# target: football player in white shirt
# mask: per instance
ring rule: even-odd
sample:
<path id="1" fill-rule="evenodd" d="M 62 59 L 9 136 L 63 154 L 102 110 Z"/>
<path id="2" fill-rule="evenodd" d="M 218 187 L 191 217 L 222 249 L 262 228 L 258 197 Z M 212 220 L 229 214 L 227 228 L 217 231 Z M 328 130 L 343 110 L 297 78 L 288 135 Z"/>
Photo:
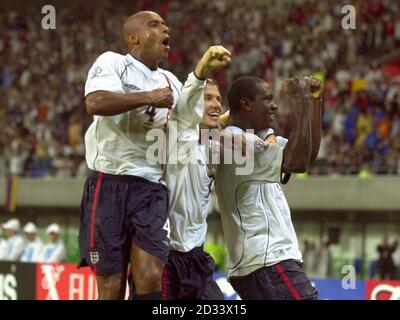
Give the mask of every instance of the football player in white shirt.
<path id="1" fill-rule="evenodd" d="M 166 178 L 170 193 L 170 207 L 171 249 L 167 265 L 164 270 L 163 285 L 163 292 L 168 299 L 181 299 L 224 300 L 224 295 L 213 278 L 215 267 L 212 257 L 203 251 L 203 247 L 206 235 L 208 208 L 214 183 L 214 173 L 208 165 L 209 152 L 208 143 L 201 138 L 200 128 L 209 129 L 218 129 L 220 116 L 222 111 L 221 98 L 217 82 L 207 78 L 208 74 L 212 69 L 225 66 L 230 62 L 231 53 L 221 46 L 213 46 L 205 53 L 195 70 L 194 74 L 190 75 L 184 86 L 176 108 L 172 110 L 169 126 L 169 135 L 177 138 L 176 148 L 170 150 L 171 154 L 177 153 L 177 163 L 168 162 Z M 191 153 L 185 153 L 190 149 Z"/>
<path id="2" fill-rule="evenodd" d="M 169 112 L 180 96 L 181 82 L 170 72 L 159 68 L 159 64 L 167 57 L 169 50 L 169 29 L 162 18 L 156 13 L 149 11 L 143 11 L 130 16 L 123 25 L 123 35 L 128 48 L 128 54 L 124 55 L 112 52 L 106 52 L 99 56 L 89 71 L 85 89 L 85 102 L 87 112 L 95 117 L 85 136 L 87 166 L 93 171 L 86 181 L 81 205 L 80 232 L 81 266 L 89 265 L 96 274 L 99 299 L 123 299 L 125 294 L 127 266 L 132 261 L 132 270 L 138 299 L 161 299 L 161 280 L 163 267 L 168 258 L 169 242 L 165 226 L 168 218 L 168 190 L 162 178 L 163 171 L 160 163 L 149 162 L 146 153 L 154 141 L 147 141 L 146 136 L 150 129 L 165 129 Z"/>
<path id="3" fill-rule="evenodd" d="M 271 127 L 277 107 L 274 102 L 272 89 L 264 80 L 253 77 L 242 77 L 235 80 L 228 92 L 228 101 L 230 109 L 229 126 L 224 129 L 225 134 L 230 132 L 241 133 L 248 129 L 253 129 L 256 134 L 244 133 L 248 149 L 247 153 L 253 156 L 254 169 L 246 174 L 239 174 L 236 169 L 241 166 L 236 163 L 219 165 L 216 180 L 216 188 L 226 242 L 229 256 L 228 275 L 229 281 L 242 299 L 317 299 L 317 292 L 302 269 L 302 257 L 291 219 L 290 211 L 280 185 L 282 173 L 304 172 L 312 159 L 318 153 L 321 125 L 321 86 L 319 81 L 313 78 L 296 78 L 285 81 L 283 89 L 283 101 L 291 110 L 294 119 L 289 140 L 280 137 L 276 137 L 276 143 L 271 143 L 271 137 L 267 138 L 268 132 Z"/>

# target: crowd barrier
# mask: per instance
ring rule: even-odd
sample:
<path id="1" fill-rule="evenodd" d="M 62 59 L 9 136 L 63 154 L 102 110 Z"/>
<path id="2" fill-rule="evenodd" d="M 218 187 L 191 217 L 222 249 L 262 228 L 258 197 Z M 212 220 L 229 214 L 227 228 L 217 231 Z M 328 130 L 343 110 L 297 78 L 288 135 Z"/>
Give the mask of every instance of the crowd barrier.
<path id="1" fill-rule="evenodd" d="M 89 268 L 77 269 L 75 264 L 55 264 L 8 262 L 0 262 L 0 300 L 92 300 L 97 299 L 97 291 L 95 277 Z M 400 281 L 392 281 L 370 280 L 363 281 L 359 280 L 351 284 L 345 283 L 341 280 L 331 279 L 312 279 L 313 284 L 316 286 L 319 292 L 319 299 L 324 300 L 400 300 Z M 239 298 L 235 291 L 227 281 L 225 275 L 215 272 L 214 277 L 224 294 L 226 300 L 238 300 Z"/>

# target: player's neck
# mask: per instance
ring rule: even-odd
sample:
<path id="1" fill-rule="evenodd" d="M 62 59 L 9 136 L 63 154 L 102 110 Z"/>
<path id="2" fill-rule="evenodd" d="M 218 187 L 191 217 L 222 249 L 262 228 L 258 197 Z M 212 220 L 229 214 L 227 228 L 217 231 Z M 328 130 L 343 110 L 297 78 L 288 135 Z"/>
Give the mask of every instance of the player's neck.
<path id="1" fill-rule="evenodd" d="M 228 126 L 233 126 L 241 128 L 243 130 L 249 129 L 248 128 L 248 124 L 246 120 L 241 118 L 238 116 L 231 116 L 230 119 Z"/>
<path id="2" fill-rule="evenodd" d="M 131 50 L 130 53 L 134 58 L 142 63 L 148 68 L 153 71 L 157 70 L 159 62 L 158 61 L 154 61 L 154 59 L 152 59 L 144 54 L 143 52 Z"/>

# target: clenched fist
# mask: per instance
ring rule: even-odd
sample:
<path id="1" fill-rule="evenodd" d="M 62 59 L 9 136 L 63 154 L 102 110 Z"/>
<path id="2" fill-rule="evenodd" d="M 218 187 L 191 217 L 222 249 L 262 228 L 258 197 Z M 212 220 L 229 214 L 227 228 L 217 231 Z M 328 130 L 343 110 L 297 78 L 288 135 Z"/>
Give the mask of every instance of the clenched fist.
<path id="1" fill-rule="evenodd" d="M 206 78 L 210 70 L 226 66 L 230 63 L 231 59 L 231 52 L 222 46 L 210 46 L 199 62 L 195 70 L 195 74 L 198 78 L 202 79 Z"/>
<path id="2" fill-rule="evenodd" d="M 322 84 L 320 80 L 314 77 L 310 76 L 311 77 L 304 77 L 304 78 L 307 82 L 310 88 L 311 96 L 314 98 L 320 98 L 322 94 Z"/>
<path id="3" fill-rule="evenodd" d="M 290 78 L 285 80 L 282 85 L 281 92 L 284 95 L 289 95 L 294 96 L 294 95 L 302 93 L 306 95 L 310 94 L 313 98 L 317 98 L 321 97 L 322 89 L 322 85 L 321 81 L 311 76 L 309 77 L 296 77 Z"/>
<path id="4" fill-rule="evenodd" d="M 148 93 L 149 95 L 150 101 L 149 105 L 160 108 L 165 108 L 170 109 L 172 108 L 174 99 L 172 91 L 170 88 L 164 88 L 160 89 L 157 89 L 153 90 Z"/>

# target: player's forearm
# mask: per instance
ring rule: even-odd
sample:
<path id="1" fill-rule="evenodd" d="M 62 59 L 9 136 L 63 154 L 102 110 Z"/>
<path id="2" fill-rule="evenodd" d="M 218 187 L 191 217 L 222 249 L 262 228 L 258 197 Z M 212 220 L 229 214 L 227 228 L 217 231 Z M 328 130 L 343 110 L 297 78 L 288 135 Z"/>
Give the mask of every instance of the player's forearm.
<path id="1" fill-rule="evenodd" d="M 285 173 L 302 173 L 306 171 L 310 162 L 311 150 L 311 115 L 308 102 L 304 95 L 297 95 L 293 102 L 298 104 L 297 109 L 293 108 L 295 115 L 294 127 L 291 133 L 287 144 L 284 150 L 282 170 Z"/>
<path id="2" fill-rule="evenodd" d="M 91 115 L 110 116 L 121 114 L 139 107 L 145 106 L 151 104 L 151 97 L 148 92 L 126 93 L 118 93 L 107 91 L 97 91 L 90 94 L 86 97 L 85 102 L 87 113 Z"/>
<path id="3" fill-rule="evenodd" d="M 321 97 L 317 98 L 311 98 L 310 108 L 311 116 L 311 140 L 312 140 L 311 144 L 312 146 L 310 160 L 310 165 L 314 162 L 318 155 L 319 150 L 321 141 L 322 123 L 322 98 Z"/>
<path id="4" fill-rule="evenodd" d="M 200 123 L 203 116 L 204 108 L 204 99 L 203 95 L 204 91 L 205 80 L 201 80 L 197 79 L 195 75 L 191 73 L 182 88 L 180 96 L 177 103 L 176 108 L 173 109 L 171 117 L 176 120 L 185 120 L 184 124 L 180 123 L 178 124 L 184 128 L 186 125 L 190 124 L 190 126 L 198 125 Z"/>

